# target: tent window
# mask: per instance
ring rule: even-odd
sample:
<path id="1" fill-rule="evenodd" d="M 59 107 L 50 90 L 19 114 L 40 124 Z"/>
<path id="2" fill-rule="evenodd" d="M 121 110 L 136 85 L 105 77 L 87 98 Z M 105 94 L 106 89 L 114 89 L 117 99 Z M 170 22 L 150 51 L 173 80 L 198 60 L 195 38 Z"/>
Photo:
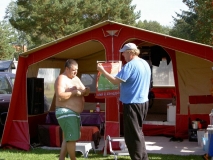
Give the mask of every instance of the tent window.
<path id="1" fill-rule="evenodd" d="M 96 91 L 96 84 L 97 74 L 82 74 L 81 76 L 81 80 L 82 82 L 85 86 L 90 88 L 91 93 L 95 93 Z"/>
<path id="2" fill-rule="evenodd" d="M 48 104 L 51 104 L 52 102 L 52 101 L 54 94 L 54 84 L 56 79 L 60 73 L 60 69 L 56 68 L 39 68 L 38 74 L 37 78 L 44 78 L 44 91 L 45 99 L 43 100 L 47 101 Z"/>
<path id="3" fill-rule="evenodd" d="M 168 87 L 171 86 L 171 87 L 175 86 L 174 81 L 174 77 L 172 64 L 171 60 L 170 62 L 167 66 L 167 62 L 166 59 L 162 59 L 162 61 L 160 61 L 160 63 L 159 67 L 153 66 L 153 86 L 164 86 Z"/>

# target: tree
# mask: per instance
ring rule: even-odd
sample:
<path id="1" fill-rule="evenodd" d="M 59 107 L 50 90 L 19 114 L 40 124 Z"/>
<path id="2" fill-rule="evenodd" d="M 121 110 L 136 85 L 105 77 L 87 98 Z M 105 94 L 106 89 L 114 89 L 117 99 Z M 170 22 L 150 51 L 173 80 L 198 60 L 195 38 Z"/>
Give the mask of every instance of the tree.
<path id="1" fill-rule="evenodd" d="M 140 18 L 140 12 L 134 13 L 135 5 L 131 6 L 131 0 L 44 0 L 17 0 L 16 3 L 12 3 L 6 10 L 6 19 L 8 19 L 13 27 L 20 31 L 26 32 L 26 35 L 30 35 L 31 39 L 35 44 L 35 45 L 39 45 L 55 40 L 83 29 L 85 28 L 106 20 L 111 20 L 116 21 L 121 23 L 135 25 L 135 20 Z"/>
<path id="2" fill-rule="evenodd" d="M 197 35 L 197 39 L 199 43 L 200 42 L 211 45 L 213 44 L 213 1 L 211 0 L 196 0 L 195 3 L 196 1 L 198 5 L 195 6 L 195 12 L 197 13 L 198 17 L 196 24 L 196 26 L 195 26 L 199 31 Z"/>
<path id="3" fill-rule="evenodd" d="M 174 26 L 171 30 L 169 34 L 173 36 L 189 40 L 194 41 L 196 41 L 197 28 L 194 28 L 194 27 L 196 23 L 197 15 L 191 12 L 186 11 L 182 11 L 182 16 L 181 14 L 177 14 L 177 17 L 179 17 L 179 19 L 174 18 Z"/>
<path id="4" fill-rule="evenodd" d="M 143 23 L 140 19 L 136 25 L 136 27 L 152 31 L 164 34 L 167 34 L 168 36 L 170 29 L 169 27 L 160 25 L 160 23 L 156 21 L 150 21 L 144 20 Z"/>
<path id="5" fill-rule="evenodd" d="M 7 60 L 15 58 L 18 59 L 19 54 L 27 50 L 27 46 L 30 41 L 30 37 L 25 34 L 24 32 L 16 30 L 15 28 L 11 26 L 11 25 L 8 21 L 2 20 L 4 21 L 0 21 L 0 37 L 1 35 L 0 44 L 0 59 L 3 60 Z"/>
<path id="6" fill-rule="evenodd" d="M 15 38 L 13 34 L 14 33 L 14 29 L 5 21 L 1 21 L 0 24 L 0 37 L 1 35 L 0 44 L 0 60 L 9 60 L 14 58 L 15 48 L 13 45 L 14 39 Z"/>
<path id="7" fill-rule="evenodd" d="M 172 30 L 170 31 L 170 35 L 185 39 L 202 43 L 212 45 L 213 41 L 212 37 L 213 35 L 213 4 L 212 0 L 204 0 L 206 1 L 200 0 L 183 0 L 184 3 L 189 7 L 189 11 L 182 11 L 182 14 L 178 14 L 176 13 L 178 18 L 173 17 L 174 21 L 174 26 Z"/>

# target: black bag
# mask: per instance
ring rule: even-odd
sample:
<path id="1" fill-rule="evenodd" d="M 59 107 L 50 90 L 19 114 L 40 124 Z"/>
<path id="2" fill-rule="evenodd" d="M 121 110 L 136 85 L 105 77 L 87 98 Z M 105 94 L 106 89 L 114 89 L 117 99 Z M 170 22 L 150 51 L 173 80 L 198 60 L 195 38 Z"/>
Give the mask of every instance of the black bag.
<path id="1" fill-rule="evenodd" d="M 151 108 L 153 106 L 155 95 L 153 91 L 149 91 L 148 97 L 149 101 L 149 108 Z"/>
<path id="2" fill-rule="evenodd" d="M 154 99 L 155 97 L 155 95 L 153 91 L 149 91 L 148 97 L 149 101 L 150 99 Z"/>

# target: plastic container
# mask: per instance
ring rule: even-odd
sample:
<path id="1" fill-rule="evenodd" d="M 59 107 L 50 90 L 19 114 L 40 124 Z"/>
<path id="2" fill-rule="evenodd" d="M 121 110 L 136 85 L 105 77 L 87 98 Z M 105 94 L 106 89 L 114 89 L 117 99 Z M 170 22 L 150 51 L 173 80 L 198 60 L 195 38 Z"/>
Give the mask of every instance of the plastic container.
<path id="1" fill-rule="evenodd" d="M 202 142 L 203 140 L 202 146 L 203 144 L 203 150 L 207 153 L 208 153 L 208 149 L 209 143 L 208 138 L 202 137 Z"/>
<path id="2" fill-rule="evenodd" d="M 208 150 L 208 155 L 212 157 L 213 155 L 213 128 L 207 128 L 208 134 L 208 139 L 209 143 Z"/>
<path id="3" fill-rule="evenodd" d="M 171 102 L 170 104 L 167 104 L 167 121 L 170 122 L 176 122 L 176 107 L 174 104 L 173 106 Z"/>
<path id="4" fill-rule="evenodd" d="M 199 129 L 201 130 L 197 130 L 197 134 L 198 144 L 200 147 L 202 144 L 202 137 L 204 137 L 205 131 L 204 129 Z"/>
<path id="5" fill-rule="evenodd" d="M 210 121 L 210 125 L 213 125 L 213 108 L 210 114 L 209 113 Z"/>
<path id="6" fill-rule="evenodd" d="M 209 145 L 208 136 L 208 132 L 205 132 L 203 137 L 202 138 L 202 143 L 203 149 L 207 154 L 208 152 Z"/>
<path id="7" fill-rule="evenodd" d="M 192 121 L 192 128 L 194 129 L 198 129 L 198 122 L 196 121 Z"/>
<path id="8" fill-rule="evenodd" d="M 100 112 L 100 106 L 99 102 L 97 102 L 96 107 L 96 112 Z"/>

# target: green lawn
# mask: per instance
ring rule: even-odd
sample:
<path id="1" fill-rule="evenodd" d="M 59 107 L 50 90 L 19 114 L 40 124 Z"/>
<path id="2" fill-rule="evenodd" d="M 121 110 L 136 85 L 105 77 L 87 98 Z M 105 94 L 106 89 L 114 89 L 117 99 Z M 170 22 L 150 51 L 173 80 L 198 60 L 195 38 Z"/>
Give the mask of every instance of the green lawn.
<path id="1" fill-rule="evenodd" d="M 59 150 L 49 150 L 38 148 L 36 148 L 29 151 L 18 150 L 10 149 L 0 149 L 0 160 L 58 160 L 59 154 Z M 189 156 L 167 155 L 159 154 L 148 154 L 150 160 L 203 160 L 202 156 L 197 156 L 193 155 Z M 91 151 L 90 152 L 87 159 L 96 160 L 114 160 L 114 156 L 111 155 L 105 156 L 104 157 L 102 152 L 93 153 L 95 152 Z M 76 152 L 76 156 L 78 160 L 85 160 L 85 159 L 81 153 L 82 152 Z M 128 156 L 118 156 L 118 160 L 130 160 L 130 157 Z M 66 160 L 69 160 L 69 158 L 66 158 Z"/>

